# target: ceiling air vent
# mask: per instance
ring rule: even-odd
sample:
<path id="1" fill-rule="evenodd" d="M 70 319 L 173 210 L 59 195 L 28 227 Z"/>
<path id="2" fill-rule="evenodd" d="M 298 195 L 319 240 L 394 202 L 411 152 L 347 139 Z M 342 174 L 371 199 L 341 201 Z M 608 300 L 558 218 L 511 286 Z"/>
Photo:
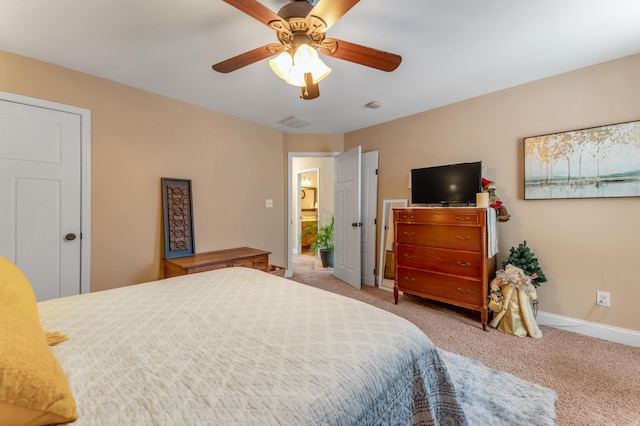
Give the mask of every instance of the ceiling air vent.
<path id="1" fill-rule="evenodd" d="M 304 118 L 294 115 L 279 121 L 279 123 L 292 128 L 298 128 L 306 126 L 311 124 L 311 121 L 308 120 Z"/>

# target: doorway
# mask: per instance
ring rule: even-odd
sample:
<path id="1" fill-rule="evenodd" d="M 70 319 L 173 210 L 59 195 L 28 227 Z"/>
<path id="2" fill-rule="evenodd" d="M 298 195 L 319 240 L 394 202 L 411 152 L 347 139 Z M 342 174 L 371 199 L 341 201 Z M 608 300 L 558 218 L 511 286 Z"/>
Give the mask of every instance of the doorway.
<path id="1" fill-rule="evenodd" d="M 300 207 L 300 202 L 302 182 L 301 182 L 304 172 L 313 171 L 317 172 L 317 180 L 314 185 L 316 189 L 315 195 L 318 206 L 315 213 L 317 217 L 319 227 L 330 220 L 334 213 L 334 197 L 333 193 L 334 177 L 334 158 L 339 152 L 290 152 L 288 156 L 288 184 L 287 188 L 288 200 L 287 217 L 288 215 L 287 265 L 285 277 L 290 278 L 293 274 L 293 255 L 299 255 L 301 249 L 299 238 L 301 227 L 301 217 L 303 212 Z"/>
<path id="2" fill-rule="evenodd" d="M 290 278 L 293 274 L 293 257 L 298 256 L 301 251 L 299 238 L 301 227 L 298 220 L 302 213 L 296 205 L 300 196 L 299 190 L 304 172 L 313 170 L 317 167 L 319 180 L 317 186 L 318 208 L 316 213 L 318 218 L 317 226 L 327 225 L 336 213 L 334 204 L 339 198 L 336 193 L 336 177 L 337 158 L 345 153 L 334 152 L 330 153 L 324 152 L 308 153 L 288 153 L 288 204 L 287 265 L 285 277 Z M 358 195 L 353 199 L 359 199 L 357 216 L 353 220 L 360 223 L 358 230 L 359 234 L 358 238 L 351 238 L 349 243 L 356 252 L 351 254 L 352 262 L 349 264 L 358 266 L 358 273 L 354 275 L 354 286 L 359 283 L 375 286 L 375 268 L 376 244 L 378 151 L 358 154 L 358 162 L 363 165 L 356 168 L 362 173 L 356 173 L 358 180 Z M 365 193 L 361 195 L 360 184 Z"/>

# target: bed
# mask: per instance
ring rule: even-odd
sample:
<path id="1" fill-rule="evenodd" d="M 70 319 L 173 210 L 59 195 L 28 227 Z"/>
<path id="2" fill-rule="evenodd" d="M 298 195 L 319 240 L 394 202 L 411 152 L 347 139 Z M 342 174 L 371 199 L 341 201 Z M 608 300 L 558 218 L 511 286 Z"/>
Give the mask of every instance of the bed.
<path id="1" fill-rule="evenodd" d="M 194 424 L 245 425 L 313 425 L 467 424 L 445 365 L 438 352 L 422 331 L 404 319 L 361 302 L 250 268 L 227 268 L 98 292 L 37 303 L 41 326 L 46 331 L 58 331 L 70 338 L 50 348 L 63 371 L 77 409 L 78 418 L 72 425 L 117 425 L 138 424 L 161 425 Z"/>

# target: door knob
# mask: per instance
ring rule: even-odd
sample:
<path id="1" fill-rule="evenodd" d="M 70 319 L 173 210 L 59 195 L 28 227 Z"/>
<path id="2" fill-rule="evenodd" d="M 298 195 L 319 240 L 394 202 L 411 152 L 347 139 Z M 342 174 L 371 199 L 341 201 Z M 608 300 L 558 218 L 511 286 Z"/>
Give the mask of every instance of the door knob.
<path id="1" fill-rule="evenodd" d="M 76 239 L 76 234 L 74 233 L 69 233 L 65 235 L 65 240 L 70 241 L 72 241 Z"/>

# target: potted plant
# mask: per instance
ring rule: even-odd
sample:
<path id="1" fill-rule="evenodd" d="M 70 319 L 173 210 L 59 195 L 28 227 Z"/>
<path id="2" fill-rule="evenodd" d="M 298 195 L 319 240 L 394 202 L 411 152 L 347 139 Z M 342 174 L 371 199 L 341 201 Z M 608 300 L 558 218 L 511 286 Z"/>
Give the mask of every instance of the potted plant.
<path id="1" fill-rule="evenodd" d="M 542 270 L 534 253 L 527 245 L 526 240 L 515 247 L 511 247 L 509 257 L 502 265 L 503 269 L 508 263 L 523 270 L 524 273 L 529 276 L 534 287 L 538 287 L 542 283 L 547 281 L 547 280 Z"/>
<path id="2" fill-rule="evenodd" d="M 319 251 L 323 267 L 333 267 L 334 237 L 334 217 L 332 217 L 328 224 L 320 227 L 316 224 L 309 226 L 300 236 L 300 241 L 304 240 L 307 236 L 312 236 L 310 247 L 310 250 L 316 255 Z"/>

